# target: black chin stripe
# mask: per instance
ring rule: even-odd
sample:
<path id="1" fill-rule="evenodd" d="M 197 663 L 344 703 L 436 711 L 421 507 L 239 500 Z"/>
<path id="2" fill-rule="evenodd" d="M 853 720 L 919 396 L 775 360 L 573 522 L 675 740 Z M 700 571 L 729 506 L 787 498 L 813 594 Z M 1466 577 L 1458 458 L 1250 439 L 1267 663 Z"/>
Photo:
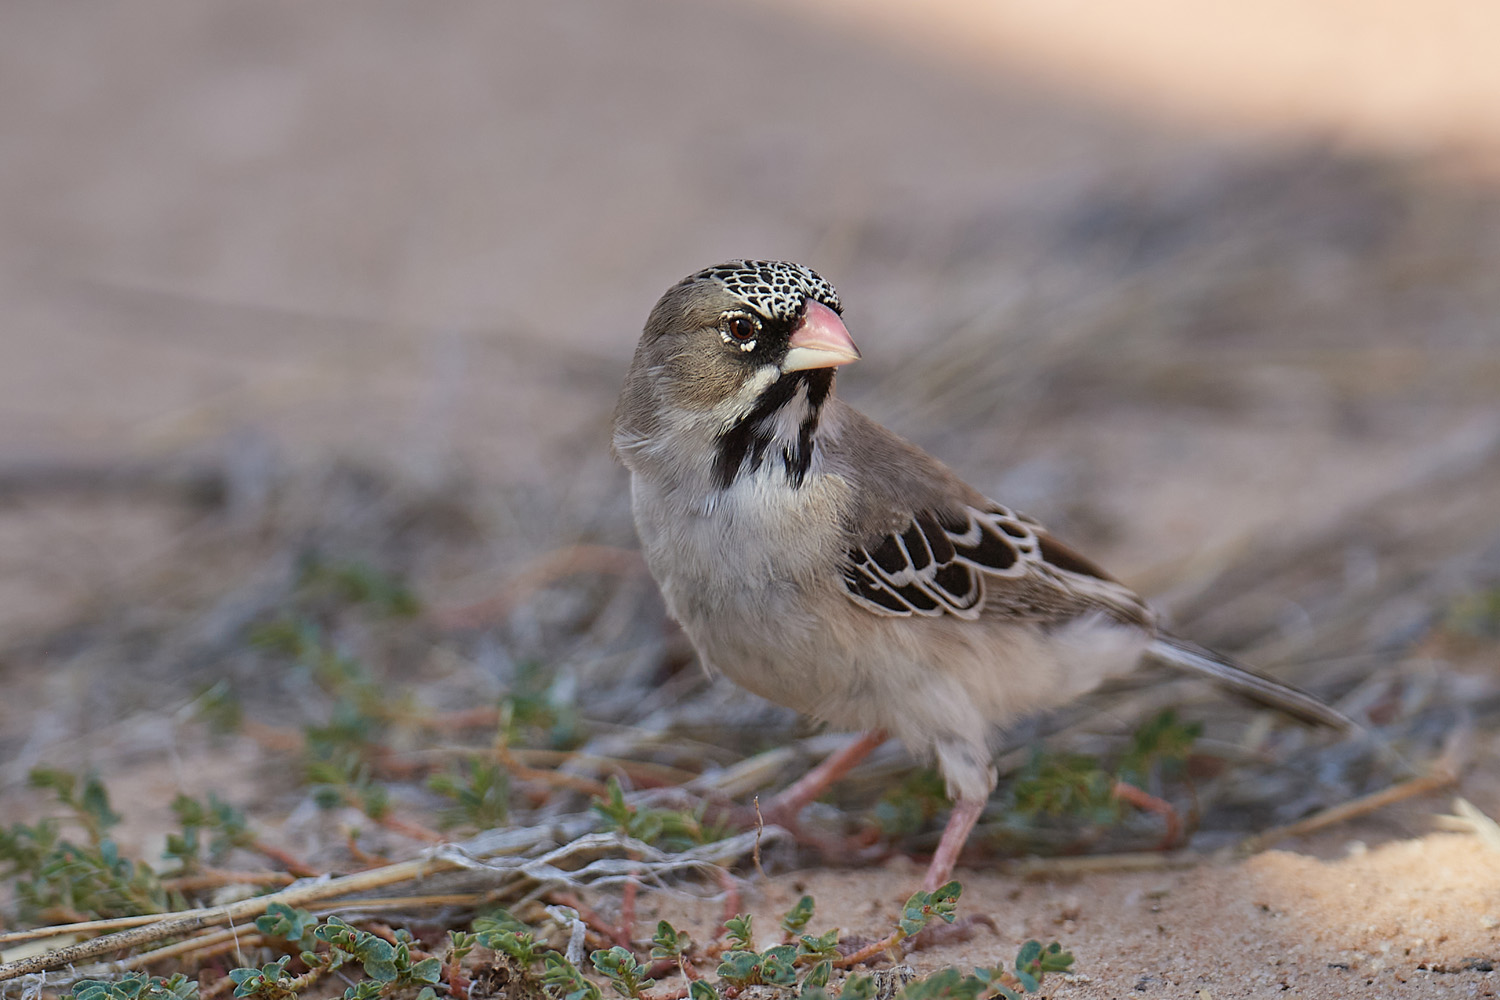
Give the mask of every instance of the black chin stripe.
<path id="1" fill-rule="evenodd" d="M 789 482 L 794 488 L 800 487 L 811 465 L 815 445 L 814 437 L 821 408 L 832 389 L 833 371 L 826 369 L 786 373 L 764 391 L 750 412 L 718 436 L 714 464 L 714 481 L 719 488 L 726 489 L 736 481 L 745 465 L 752 474 L 759 469 L 773 440 L 771 429 L 775 415 L 794 400 L 800 387 L 806 385 L 809 413 L 801 423 L 796 441 L 785 443 L 782 456 Z"/>
<path id="2" fill-rule="evenodd" d="M 796 444 L 785 449 L 783 455 L 788 481 L 793 488 L 800 488 L 811 465 L 815 446 L 814 436 L 818 423 L 822 407 L 832 389 L 833 373 L 831 369 L 817 369 L 802 373 L 807 387 L 808 414 L 801 423 Z"/>

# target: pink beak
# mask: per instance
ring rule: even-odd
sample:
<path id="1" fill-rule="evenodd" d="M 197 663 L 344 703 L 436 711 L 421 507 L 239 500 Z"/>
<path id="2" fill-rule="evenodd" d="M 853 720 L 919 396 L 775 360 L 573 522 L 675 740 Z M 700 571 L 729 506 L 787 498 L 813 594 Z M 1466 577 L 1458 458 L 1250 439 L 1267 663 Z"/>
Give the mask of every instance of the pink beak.
<path id="1" fill-rule="evenodd" d="M 794 329 L 789 341 L 789 349 L 781 367 L 784 372 L 841 366 L 860 359 L 861 355 L 841 319 L 832 309 L 809 298 L 805 304 L 803 316 Z"/>

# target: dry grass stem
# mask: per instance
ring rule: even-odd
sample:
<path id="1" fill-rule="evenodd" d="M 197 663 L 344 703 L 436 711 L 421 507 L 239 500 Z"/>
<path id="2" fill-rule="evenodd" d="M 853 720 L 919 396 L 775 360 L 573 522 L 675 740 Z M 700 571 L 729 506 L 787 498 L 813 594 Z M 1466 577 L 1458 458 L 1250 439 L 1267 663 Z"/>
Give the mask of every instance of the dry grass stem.
<path id="1" fill-rule="evenodd" d="M 1144 851 L 1109 854 L 1054 857 L 1031 857 L 1000 861 L 997 867 L 1002 872 L 1025 878 L 1040 879 L 1077 877 L 1083 875 L 1110 872 L 1139 872 L 1177 870 L 1195 867 L 1211 860 L 1209 855 L 1193 852 L 1166 853 L 1158 851 Z"/>
<path id="2" fill-rule="evenodd" d="M 1500 852 L 1500 824 L 1462 797 L 1457 797 L 1453 803 L 1454 815 L 1441 814 L 1435 817 L 1438 826 L 1443 829 L 1473 834 L 1489 847 Z"/>
<path id="3" fill-rule="evenodd" d="M 1439 762 L 1429 774 L 1408 780 L 1326 809 L 1299 821 L 1274 828 L 1247 838 L 1238 846 L 1238 853 L 1253 854 L 1266 849 L 1285 839 L 1306 835 L 1349 820 L 1372 813 L 1387 806 L 1443 788 L 1457 781 L 1458 773 Z"/>

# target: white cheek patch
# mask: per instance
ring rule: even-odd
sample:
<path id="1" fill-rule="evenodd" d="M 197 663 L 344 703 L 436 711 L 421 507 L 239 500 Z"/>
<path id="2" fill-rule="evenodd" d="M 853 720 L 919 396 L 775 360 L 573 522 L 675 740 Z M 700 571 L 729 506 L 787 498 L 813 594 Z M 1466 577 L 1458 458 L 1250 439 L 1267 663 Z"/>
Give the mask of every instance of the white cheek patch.
<path id="1" fill-rule="evenodd" d="M 712 409 L 721 431 L 726 430 L 749 416 L 762 394 L 780 377 L 781 373 L 775 365 L 764 365 L 759 368 L 744 382 L 739 391 L 725 399 Z"/>
<path id="2" fill-rule="evenodd" d="M 789 402 L 775 413 L 773 419 L 766 426 L 776 440 L 791 441 L 796 439 L 804 420 L 808 417 L 810 410 L 807 385 L 803 383 Z"/>

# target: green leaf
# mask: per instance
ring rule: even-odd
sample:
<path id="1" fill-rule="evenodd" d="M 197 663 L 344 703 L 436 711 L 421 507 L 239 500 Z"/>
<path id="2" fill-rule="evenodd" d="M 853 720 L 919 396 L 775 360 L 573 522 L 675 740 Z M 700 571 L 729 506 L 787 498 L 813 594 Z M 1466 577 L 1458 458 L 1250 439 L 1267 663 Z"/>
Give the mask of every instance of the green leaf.
<path id="1" fill-rule="evenodd" d="M 786 913 L 783 917 L 780 924 L 781 928 L 789 938 L 799 934 L 807 926 L 814 914 L 814 901 L 811 895 L 803 895 Z"/>
<path id="2" fill-rule="evenodd" d="M 1040 971 L 1045 972 L 1066 972 L 1071 969 L 1074 962 L 1074 957 L 1071 952 L 1063 951 L 1060 942 L 1054 942 L 1045 949 L 1040 958 Z"/>
<path id="3" fill-rule="evenodd" d="M 819 936 L 802 935 L 798 940 L 797 958 L 803 965 L 807 962 L 834 958 L 838 957 L 837 946 L 840 932 L 838 928 L 833 928 Z"/>
<path id="4" fill-rule="evenodd" d="M 765 950 L 760 956 L 759 971 L 760 982 L 769 985 L 792 985 L 796 980 L 794 965 L 799 946 L 787 944 L 774 946 Z"/>
<path id="5" fill-rule="evenodd" d="M 701 979 L 693 981 L 689 984 L 689 1000 L 721 1000 L 716 988 L 706 981 Z"/>
<path id="6" fill-rule="evenodd" d="M 475 919 L 472 924 L 472 929 L 480 935 L 491 931 L 502 930 L 516 932 L 526 932 L 532 930 L 529 926 L 517 919 L 507 909 L 499 908 Z"/>
<path id="7" fill-rule="evenodd" d="M 1042 815 L 1054 817 L 1079 816 L 1094 822 L 1112 824 L 1119 819 L 1120 806 L 1113 794 L 1115 777 L 1103 768 L 1098 758 L 1082 754 L 1047 754 L 1038 750 L 1012 784 L 1013 813 L 1020 817 L 1033 818 Z"/>
<path id="8" fill-rule="evenodd" d="M 724 952 L 721 956 L 721 961 L 716 971 L 716 976 L 732 985 L 743 987 L 759 982 L 759 955 L 752 951 L 738 949 Z"/>
<path id="9" fill-rule="evenodd" d="M 523 967 L 529 967 L 539 960 L 541 956 L 532 933 L 528 931 L 519 932 L 507 929 L 485 930 L 478 935 L 481 944 L 507 955 Z"/>
<path id="10" fill-rule="evenodd" d="M 555 952 L 549 952 L 543 957 L 544 969 L 543 981 L 553 996 L 565 1000 L 602 1000 L 599 988 L 586 979 L 578 969 L 562 955 Z"/>
<path id="11" fill-rule="evenodd" d="M 455 964 L 462 962 L 479 942 L 478 935 L 470 931 L 451 929 L 449 933 L 449 942 L 447 960 Z"/>
<path id="12" fill-rule="evenodd" d="M 731 948 L 739 950 L 753 950 L 753 916 L 748 914 L 741 914 L 726 920 L 724 925 Z"/>
<path id="13" fill-rule="evenodd" d="M 978 976 L 962 974 L 958 969 L 950 967 L 938 971 L 924 978 L 907 984 L 896 995 L 899 1000 L 976 1000 L 980 995 L 988 992 L 992 985 Z"/>
<path id="14" fill-rule="evenodd" d="M 273 902 L 267 906 L 267 912 L 255 920 L 256 928 L 263 934 L 284 939 L 291 943 L 310 949 L 314 940 L 311 933 L 317 922 L 312 913 L 304 909 L 294 908 L 280 902 Z"/>
<path id="15" fill-rule="evenodd" d="M 639 997 L 644 990 L 655 984 L 655 979 L 644 978 L 644 971 L 630 951 L 620 946 L 616 946 L 606 951 L 602 950 L 593 952 L 590 957 L 595 969 L 609 980 L 613 988 L 622 996 Z"/>
<path id="16" fill-rule="evenodd" d="M 669 921 L 660 920 L 653 937 L 653 945 L 650 955 L 653 960 L 675 960 L 691 947 L 691 937 L 685 932 L 678 931 Z"/>
<path id="17" fill-rule="evenodd" d="M 70 995 L 78 1000 L 196 1000 L 198 993 L 198 983 L 178 973 L 166 979 L 138 972 L 131 972 L 117 980 L 79 980 Z M 257 970 L 243 970 L 252 973 Z"/>
<path id="18" fill-rule="evenodd" d="M 276 961 L 265 965 L 259 969 L 245 968 L 230 970 L 229 977 L 236 985 L 233 996 L 260 1000 L 282 1000 L 296 995 L 289 985 L 290 979 L 284 969 L 291 956 L 284 956 Z"/>
<path id="19" fill-rule="evenodd" d="M 436 957 L 428 957 L 413 964 L 407 969 L 404 978 L 408 982 L 436 984 L 441 977 L 442 961 Z"/>
<path id="20" fill-rule="evenodd" d="M 851 975 L 845 980 L 839 996 L 839 1000 L 873 1000 L 877 992 L 877 987 L 872 977 L 865 975 Z"/>
<path id="21" fill-rule="evenodd" d="M 384 984 L 373 980 L 366 980 L 349 987 L 343 994 L 343 1000 L 375 1000 L 381 996 Z"/>
<path id="22" fill-rule="evenodd" d="M 962 892 L 961 886 L 955 879 L 930 892 L 919 891 L 911 896 L 903 908 L 898 927 L 904 937 L 914 936 L 927 926 L 934 916 L 952 924 L 956 914 L 956 903 Z"/>
<path id="23" fill-rule="evenodd" d="M 394 962 L 372 957 L 367 957 L 362 960 L 362 967 L 368 977 L 382 983 L 394 983 L 398 978 L 398 970 Z"/>

